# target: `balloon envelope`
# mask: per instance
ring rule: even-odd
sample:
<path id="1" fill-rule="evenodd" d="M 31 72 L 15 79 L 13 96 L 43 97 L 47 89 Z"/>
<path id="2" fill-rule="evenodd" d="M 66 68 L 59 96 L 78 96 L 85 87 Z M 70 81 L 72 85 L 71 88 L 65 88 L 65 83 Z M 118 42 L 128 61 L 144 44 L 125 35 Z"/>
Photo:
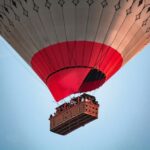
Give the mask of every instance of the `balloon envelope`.
<path id="1" fill-rule="evenodd" d="M 99 87 L 103 84 L 115 73 L 146 45 L 150 42 L 150 4 L 149 0 L 89 0 L 29 0 L 0 0 L 0 33 L 16 50 L 34 70 L 49 88 L 56 101 L 58 101 L 74 93 L 84 92 L 93 90 Z"/>

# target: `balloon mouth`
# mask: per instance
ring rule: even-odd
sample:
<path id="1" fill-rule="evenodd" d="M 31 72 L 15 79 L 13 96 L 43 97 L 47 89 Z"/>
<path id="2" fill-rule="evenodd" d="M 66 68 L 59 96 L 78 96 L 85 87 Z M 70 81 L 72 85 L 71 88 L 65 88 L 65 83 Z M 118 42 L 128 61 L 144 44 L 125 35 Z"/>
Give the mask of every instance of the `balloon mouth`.
<path id="1" fill-rule="evenodd" d="M 58 101 L 66 97 L 71 94 L 80 93 L 84 92 L 91 91 L 100 87 L 106 80 L 106 75 L 101 71 L 93 67 L 87 66 L 69 66 L 60 69 L 48 75 L 46 83 L 50 90 L 53 94 L 54 97 L 59 97 L 58 100 L 56 99 L 57 102 Z M 64 95 L 64 96 L 61 95 L 62 91 Z M 70 88 L 67 88 L 68 87 Z"/>
<path id="2" fill-rule="evenodd" d="M 90 91 L 96 89 L 103 84 L 106 80 L 106 76 L 103 72 L 99 70 L 94 68 L 95 67 L 83 66 L 67 66 L 69 67 L 65 67 L 58 70 L 48 75 L 46 79 L 46 83 L 48 86 L 48 81 L 51 77 L 56 75 L 58 73 L 64 71 L 62 72 L 66 72 L 66 70 L 73 70 L 70 72 L 79 72 L 81 68 L 82 69 L 83 69 L 87 71 L 78 88 L 78 90 L 76 90 L 72 93 L 77 93 Z M 79 76 L 76 78 L 80 78 L 80 74 Z M 74 77 L 69 77 L 71 78 L 72 78 Z M 71 81 L 74 82 L 74 80 Z M 69 76 L 69 72 L 68 75 Z M 67 74 L 66 75 L 67 77 Z"/>

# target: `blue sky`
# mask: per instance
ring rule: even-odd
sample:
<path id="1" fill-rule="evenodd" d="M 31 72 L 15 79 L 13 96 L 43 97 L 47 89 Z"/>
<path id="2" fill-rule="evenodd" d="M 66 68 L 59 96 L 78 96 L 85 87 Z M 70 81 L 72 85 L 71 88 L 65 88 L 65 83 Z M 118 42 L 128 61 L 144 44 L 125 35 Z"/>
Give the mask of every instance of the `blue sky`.
<path id="1" fill-rule="evenodd" d="M 119 71 L 102 87 L 98 91 L 93 92 L 99 101 L 100 105 L 100 118 L 97 120 L 77 130 L 66 136 L 62 136 L 49 132 L 49 123 L 48 119 L 50 113 L 54 112 L 54 108 L 57 106 L 47 88 L 43 83 L 27 64 L 19 56 L 1 37 L 0 40 L 0 128 L 1 126 L 0 135 L 0 150 L 55 150 L 100 150 L 150 150 L 150 46 L 146 48 Z"/>

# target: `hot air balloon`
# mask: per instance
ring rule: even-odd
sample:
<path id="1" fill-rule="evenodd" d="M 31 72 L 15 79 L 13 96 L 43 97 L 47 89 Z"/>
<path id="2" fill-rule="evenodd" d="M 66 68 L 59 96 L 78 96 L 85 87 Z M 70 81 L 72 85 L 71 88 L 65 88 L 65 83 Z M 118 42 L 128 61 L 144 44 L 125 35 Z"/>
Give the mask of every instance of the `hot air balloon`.
<path id="1" fill-rule="evenodd" d="M 72 94 L 85 92 L 95 90 L 101 86 L 134 56 L 143 49 L 143 47 L 149 43 L 150 39 L 150 0 L 41 0 L 0 0 L 0 33 L 20 55 L 33 69 L 39 76 L 47 86 L 51 92 L 54 98 L 57 102 Z"/>

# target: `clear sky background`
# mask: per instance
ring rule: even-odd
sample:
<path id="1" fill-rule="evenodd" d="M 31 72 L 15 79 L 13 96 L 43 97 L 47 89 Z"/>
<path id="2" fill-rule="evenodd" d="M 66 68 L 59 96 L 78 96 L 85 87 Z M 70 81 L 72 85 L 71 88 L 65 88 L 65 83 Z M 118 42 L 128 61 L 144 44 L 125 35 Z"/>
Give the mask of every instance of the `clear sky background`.
<path id="1" fill-rule="evenodd" d="M 62 136 L 49 132 L 49 114 L 54 112 L 54 108 L 58 105 L 54 101 L 48 89 L 38 77 L 16 52 L 0 37 L 0 150 L 75 150 L 150 150 L 150 46 L 146 48 L 119 71 L 102 87 L 93 93 L 98 99 L 101 106 L 99 119 L 77 130 L 66 136 Z"/>

